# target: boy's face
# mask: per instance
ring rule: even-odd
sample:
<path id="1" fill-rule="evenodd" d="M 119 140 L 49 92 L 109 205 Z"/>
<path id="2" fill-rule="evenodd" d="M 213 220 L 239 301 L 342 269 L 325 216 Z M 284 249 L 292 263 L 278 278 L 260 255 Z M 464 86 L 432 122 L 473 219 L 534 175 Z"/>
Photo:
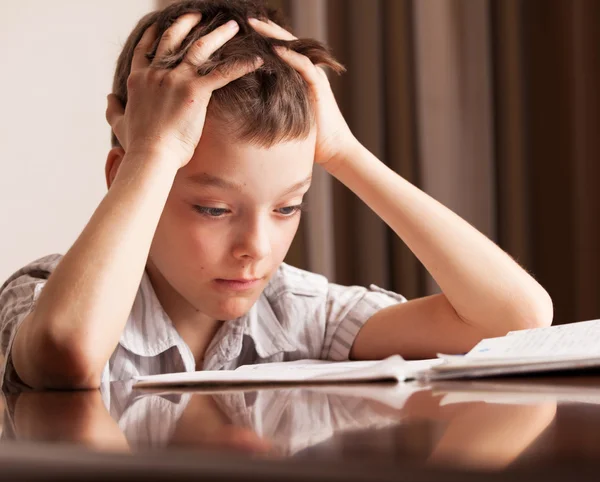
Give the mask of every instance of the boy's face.
<path id="1" fill-rule="evenodd" d="M 150 252 L 149 270 L 159 298 L 178 299 L 178 303 L 186 301 L 193 310 L 217 320 L 231 320 L 245 314 L 257 300 L 271 277 L 284 259 L 299 225 L 300 213 L 293 208 L 301 204 L 310 184 L 315 151 L 316 131 L 314 127 L 307 139 L 281 143 L 267 149 L 233 140 L 229 135 L 220 134 L 218 126 L 207 120 L 203 135 L 191 161 L 178 172 L 155 234 Z M 257 280 L 246 284 L 234 280 Z"/>

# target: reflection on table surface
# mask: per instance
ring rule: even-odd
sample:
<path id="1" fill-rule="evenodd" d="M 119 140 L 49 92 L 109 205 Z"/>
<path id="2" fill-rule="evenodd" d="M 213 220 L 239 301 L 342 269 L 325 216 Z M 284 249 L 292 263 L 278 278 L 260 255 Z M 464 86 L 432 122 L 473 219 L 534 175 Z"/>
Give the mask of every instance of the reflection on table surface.
<path id="1" fill-rule="evenodd" d="M 595 462 L 600 449 L 600 377 L 543 378 L 463 382 L 448 382 L 433 384 L 363 385 L 248 388 L 242 390 L 165 392 L 133 390 L 130 383 L 116 382 L 106 391 L 61 392 L 27 392 L 5 395 L 4 444 L 14 441 L 42 444 L 76 444 L 92 451 L 133 454 L 178 450 L 243 454 L 267 460 L 293 460 L 374 465 L 384 463 L 391 466 L 491 470 L 496 471 L 511 467 L 546 467 L 571 461 Z"/>

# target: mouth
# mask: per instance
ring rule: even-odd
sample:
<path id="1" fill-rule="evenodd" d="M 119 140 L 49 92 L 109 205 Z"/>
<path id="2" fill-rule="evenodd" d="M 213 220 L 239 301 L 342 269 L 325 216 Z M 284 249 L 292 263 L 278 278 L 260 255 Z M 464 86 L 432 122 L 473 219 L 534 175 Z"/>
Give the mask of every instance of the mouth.
<path id="1" fill-rule="evenodd" d="M 263 278 L 253 278 L 251 279 L 215 279 L 214 282 L 218 287 L 227 291 L 244 291 L 249 290 L 259 285 Z"/>

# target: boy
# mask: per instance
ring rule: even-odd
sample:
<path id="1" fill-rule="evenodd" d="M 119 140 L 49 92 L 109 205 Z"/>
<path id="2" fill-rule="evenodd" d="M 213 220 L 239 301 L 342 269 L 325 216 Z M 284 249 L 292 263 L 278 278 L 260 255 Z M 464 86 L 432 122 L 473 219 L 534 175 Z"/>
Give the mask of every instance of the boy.
<path id="1" fill-rule="evenodd" d="M 546 291 L 508 256 L 467 223 L 386 167 L 355 139 L 341 115 L 324 72 L 314 63 L 342 68 L 316 41 L 299 41 L 272 21 L 278 20 L 259 0 L 198 0 L 179 3 L 144 17 L 130 36 L 120 57 L 106 115 L 115 135 L 105 168 L 109 191 L 75 243 L 64 257 L 57 255 L 38 260 L 13 275 L 0 289 L 0 324 L 5 365 L 2 381 L 16 387 L 51 388 L 96 388 L 103 382 L 150 374 L 199 369 L 231 369 L 243 364 L 313 358 L 340 360 L 382 358 L 397 353 L 408 358 L 432 357 L 437 352 L 458 353 L 467 351 L 483 337 L 500 336 L 511 330 L 550 325 L 553 305 Z M 444 293 L 412 301 L 378 288 L 344 287 L 282 263 L 297 228 L 302 204 L 315 160 L 358 195 L 401 237 L 434 277 Z"/>

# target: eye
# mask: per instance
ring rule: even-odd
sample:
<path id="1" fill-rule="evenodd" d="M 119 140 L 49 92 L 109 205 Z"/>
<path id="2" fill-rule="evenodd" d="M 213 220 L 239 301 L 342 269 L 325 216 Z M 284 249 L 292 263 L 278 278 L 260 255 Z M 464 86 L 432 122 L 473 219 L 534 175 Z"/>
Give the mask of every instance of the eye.
<path id="1" fill-rule="evenodd" d="M 197 206 L 193 206 L 196 211 L 205 216 L 215 218 L 224 217 L 222 216 L 230 211 L 228 209 L 220 208 L 209 207 Z"/>
<path id="2" fill-rule="evenodd" d="M 301 205 L 290 206 L 277 209 L 276 211 L 286 217 L 290 217 L 302 211 L 304 204 L 299 204 Z"/>

